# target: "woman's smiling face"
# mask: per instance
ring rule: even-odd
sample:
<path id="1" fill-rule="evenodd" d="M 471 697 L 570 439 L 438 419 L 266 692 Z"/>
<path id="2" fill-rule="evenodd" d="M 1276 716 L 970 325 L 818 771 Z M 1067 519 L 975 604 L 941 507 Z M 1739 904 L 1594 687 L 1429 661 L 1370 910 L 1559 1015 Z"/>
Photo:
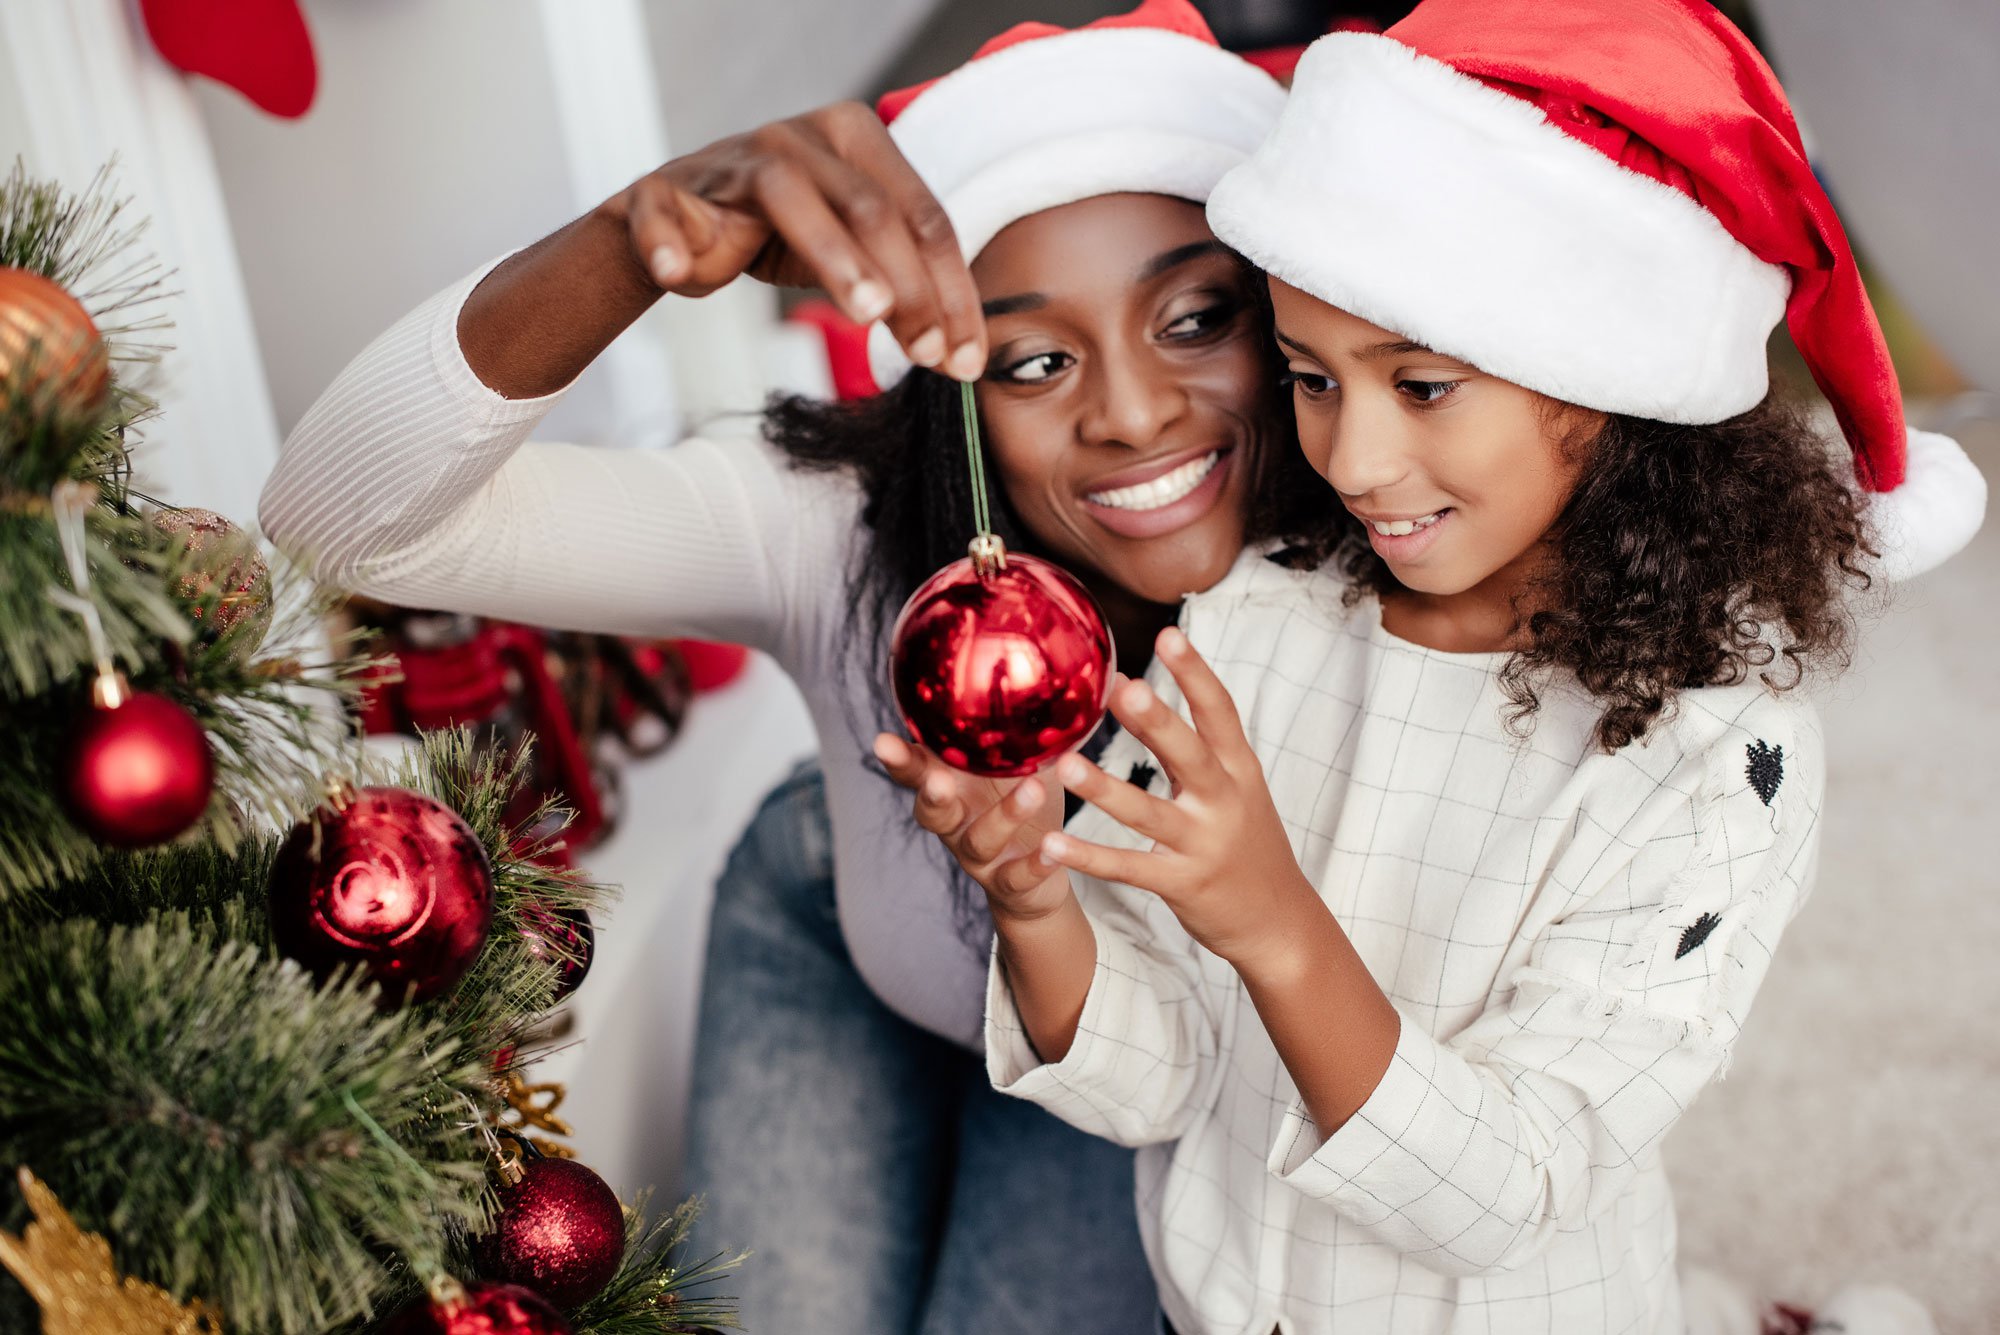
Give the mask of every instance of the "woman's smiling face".
<path id="1" fill-rule="evenodd" d="M 1000 483 L 1016 516 L 1046 552 L 1097 587 L 1107 584 L 1146 603 L 1171 604 L 1218 581 L 1243 549 L 1246 513 L 1275 416 L 1271 366 L 1254 286 L 1258 277 L 1212 236 L 1199 205 L 1158 195 L 1106 195 L 1033 214 L 1007 227 L 984 248 L 971 268 L 985 306 L 991 354 L 978 393 L 982 422 Z"/>

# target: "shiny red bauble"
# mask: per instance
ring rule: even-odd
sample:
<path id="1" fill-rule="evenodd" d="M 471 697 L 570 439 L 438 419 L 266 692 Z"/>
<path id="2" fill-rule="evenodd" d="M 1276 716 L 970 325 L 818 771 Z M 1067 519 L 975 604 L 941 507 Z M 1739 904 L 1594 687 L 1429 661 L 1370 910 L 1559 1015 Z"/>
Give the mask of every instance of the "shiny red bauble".
<path id="1" fill-rule="evenodd" d="M 429 999 L 455 985 L 479 955 L 493 919 L 493 876 L 488 856 L 478 837 L 455 811 L 426 795 L 400 788 L 375 787 L 345 792 L 299 824 L 278 851 L 269 879 L 269 910 L 273 937 L 280 951 L 323 978 L 342 966 L 360 966 L 382 989 L 385 1003 Z"/>
<path id="2" fill-rule="evenodd" d="M 617 1273 L 624 1251 L 624 1213 L 615 1195 L 599 1175 L 579 1162 L 549 1157 L 532 1157 L 518 1167 L 519 1181 L 498 1187 L 498 1205 L 492 1231 L 480 1239 L 475 1248 L 480 1274 L 531 1289 L 559 1306 L 570 1308 L 594 1298 Z"/>
<path id="3" fill-rule="evenodd" d="M 950 766 L 976 774 L 995 777 L 1027 775 L 1086 739 L 1104 715 L 1115 662 L 1110 632 L 1093 598 L 1071 575 L 1030 555 L 1006 554 L 1000 569 L 976 569 L 972 559 L 959 560 L 931 577 L 908 599 L 891 632 L 891 676 L 896 703 L 912 735 Z"/>
<path id="4" fill-rule="evenodd" d="M 552 1005 L 566 1000 L 587 976 L 594 956 L 594 928 L 588 912 L 580 907 L 552 909 L 536 904 L 523 909 L 521 930 L 525 947 L 533 958 L 557 967 L 556 989 L 551 1000 Z"/>
<path id="5" fill-rule="evenodd" d="M 121 686 L 100 692 L 69 737 L 59 762 L 59 797 L 66 812 L 76 824 L 100 842 L 123 848 L 145 847 L 172 839 L 196 823 L 208 808 L 215 776 L 213 755 L 203 728 L 184 708 L 166 697 L 150 693 L 127 694 Z"/>
<path id="6" fill-rule="evenodd" d="M 381 1335 L 573 1335 L 573 1328 L 557 1310 L 535 1293 L 511 1284 L 464 1283 L 451 1296 L 421 1300 L 396 1314 L 382 1327 Z"/>

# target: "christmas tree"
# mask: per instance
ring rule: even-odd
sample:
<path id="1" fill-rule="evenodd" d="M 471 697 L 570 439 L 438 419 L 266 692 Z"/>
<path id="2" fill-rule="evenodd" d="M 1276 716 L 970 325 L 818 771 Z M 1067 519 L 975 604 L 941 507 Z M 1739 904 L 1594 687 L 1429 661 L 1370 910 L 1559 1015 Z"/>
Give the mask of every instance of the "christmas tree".
<path id="1" fill-rule="evenodd" d="M 18 165 L 0 190 L 0 1183 L 0 1330 L 65 1335 L 227 1331 L 235 1335 L 443 1331 L 632 1335 L 735 1324 L 710 1287 L 735 1260 L 682 1258 L 692 1204 L 650 1223 L 545 1133 L 563 1130 L 523 1068 L 547 1041 L 549 1015 L 587 967 L 588 916 L 606 892 L 547 857 L 548 812 L 508 824 L 526 753 L 496 756 L 457 732 L 432 735 L 394 775 L 361 752 L 343 706 L 372 665 L 353 642 L 327 642 L 322 597 L 218 515 L 157 505 L 135 489 L 130 454 L 153 408 L 135 384 L 160 351 L 165 276 L 137 251 L 138 230 L 100 179 L 79 197 L 28 179 Z"/>

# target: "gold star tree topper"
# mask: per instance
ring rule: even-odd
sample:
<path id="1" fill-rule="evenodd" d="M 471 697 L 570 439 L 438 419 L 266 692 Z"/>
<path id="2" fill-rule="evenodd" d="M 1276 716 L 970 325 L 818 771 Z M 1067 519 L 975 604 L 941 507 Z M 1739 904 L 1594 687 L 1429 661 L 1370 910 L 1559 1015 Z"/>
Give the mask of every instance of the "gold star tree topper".
<path id="1" fill-rule="evenodd" d="M 43 1335 L 223 1335 L 219 1315 L 199 1301 L 182 1307 L 164 1290 L 135 1278 L 121 1278 L 113 1264 L 109 1244 L 100 1236 L 81 1231 L 50 1189 L 24 1168 L 18 1172 L 22 1193 L 35 1217 L 19 1237 L 0 1231 L 0 1260 L 41 1306 Z"/>

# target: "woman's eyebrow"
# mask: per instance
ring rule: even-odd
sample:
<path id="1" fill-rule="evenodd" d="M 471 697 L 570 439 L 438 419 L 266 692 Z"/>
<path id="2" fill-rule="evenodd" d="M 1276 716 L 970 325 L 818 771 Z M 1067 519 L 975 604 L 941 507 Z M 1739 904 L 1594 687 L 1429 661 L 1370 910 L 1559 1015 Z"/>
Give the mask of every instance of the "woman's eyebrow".
<path id="1" fill-rule="evenodd" d="M 1046 305 L 1048 300 L 1045 294 L 1034 292 L 993 299 L 982 303 L 982 314 L 988 318 L 1037 309 Z"/>
<path id="2" fill-rule="evenodd" d="M 1214 253 L 1229 253 L 1228 249 L 1220 240 L 1208 239 L 1177 247 L 1157 255 L 1141 266 L 1136 276 L 1137 283 L 1149 281 L 1174 268 L 1198 257 Z"/>

